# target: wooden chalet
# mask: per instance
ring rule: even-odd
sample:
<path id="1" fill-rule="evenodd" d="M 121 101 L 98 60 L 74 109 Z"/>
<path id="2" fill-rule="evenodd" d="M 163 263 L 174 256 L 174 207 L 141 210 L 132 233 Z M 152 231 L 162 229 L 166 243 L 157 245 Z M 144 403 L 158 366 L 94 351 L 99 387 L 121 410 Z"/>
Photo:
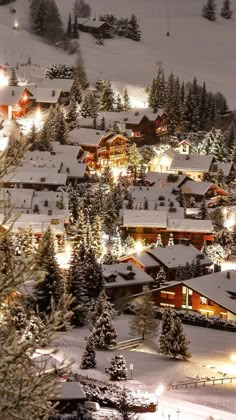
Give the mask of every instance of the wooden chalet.
<path id="1" fill-rule="evenodd" d="M 10 120 L 13 119 L 18 118 L 26 114 L 30 109 L 33 104 L 33 95 L 32 91 L 27 88 L 23 86 L 0 86 L 0 113 L 6 118 Z"/>
<path id="2" fill-rule="evenodd" d="M 82 32 L 86 32 L 91 34 L 96 38 L 111 38 L 113 35 L 112 31 L 112 27 L 109 23 L 95 19 L 79 18 L 78 21 L 78 29 L 82 31 Z"/>
<path id="3" fill-rule="evenodd" d="M 167 307 L 184 310 L 194 310 L 206 316 L 219 316 L 223 319 L 230 320 L 236 320 L 236 307 L 235 303 L 236 295 L 236 270 L 231 270 L 229 271 L 217 272 L 188 280 L 182 281 L 168 285 L 154 291 L 153 296 L 155 303 L 162 308 Z"/>

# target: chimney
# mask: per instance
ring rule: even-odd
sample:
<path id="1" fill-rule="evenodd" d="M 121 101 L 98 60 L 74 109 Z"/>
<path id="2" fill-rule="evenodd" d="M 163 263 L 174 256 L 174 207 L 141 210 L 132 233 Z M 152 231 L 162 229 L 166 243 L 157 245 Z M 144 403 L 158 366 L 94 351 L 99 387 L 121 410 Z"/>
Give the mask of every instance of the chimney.
<path id="1" fill-rule="evenodd" d="M 13 89 L 12 91 L 12 96 L 16 95 L 15 94 L 15 91 Z"/>
<path id="2" fill-rule="evenodd" d="M 190 158 L 189 154 L 186 154 L 186 160 L 189 160 Z"/>
<path id="3" fill-rule="evenodd" d="M 56 94 L 55 90 L 52 90 L 52 97 L 55 97 L 55 92 Z"/>
<path id="4" fill-rule="evenodd" d="M 226 275 L 227 279 L 230 279 L 230 271 L 227 271 Z"/>

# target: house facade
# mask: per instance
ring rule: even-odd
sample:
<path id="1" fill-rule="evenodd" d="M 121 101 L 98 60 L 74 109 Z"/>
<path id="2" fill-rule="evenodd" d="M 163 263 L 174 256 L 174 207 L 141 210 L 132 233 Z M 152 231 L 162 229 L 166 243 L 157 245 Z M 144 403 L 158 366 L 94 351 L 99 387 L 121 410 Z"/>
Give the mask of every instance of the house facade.
<path id="1" fill-rule="evenodd" d="M 4 118 L 11 120 L 12 119 L 18 118 L 25 115 L 29 111 L 33 104 L 33 94 L 28 88 L 19 86 L 0 86 L 0 112 Z"/>

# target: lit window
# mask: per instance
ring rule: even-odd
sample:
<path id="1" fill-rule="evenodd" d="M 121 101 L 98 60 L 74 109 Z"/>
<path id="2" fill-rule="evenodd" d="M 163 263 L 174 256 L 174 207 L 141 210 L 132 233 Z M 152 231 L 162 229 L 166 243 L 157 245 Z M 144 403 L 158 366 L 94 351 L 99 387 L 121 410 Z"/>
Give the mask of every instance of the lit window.
<path id="1" fill-rule="evenodd" d="M 207 298 L 206 298 L 202 296 L 200 296 L 200 304 L 205 305 L 209 304 L 208 303 L 208 302 Z"/>

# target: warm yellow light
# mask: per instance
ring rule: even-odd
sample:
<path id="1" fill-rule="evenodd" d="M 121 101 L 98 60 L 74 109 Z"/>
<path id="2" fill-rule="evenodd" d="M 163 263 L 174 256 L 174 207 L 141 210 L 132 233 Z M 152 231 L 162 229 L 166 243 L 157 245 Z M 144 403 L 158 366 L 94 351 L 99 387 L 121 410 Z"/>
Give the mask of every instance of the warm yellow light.
<path id="1" fill-rule="evenodd" d="M 232 362 L 236 362 L 236 354 L 231 354 L 230 358 Z"/>
<path id="2" fill-rule="evenodd" d="M 27 94 L 24 94 L 23 99 L 25 102 L 28 98 Z"/>
<path id="3" fill-rule="evenodd" d="M 135 244 L 135 251 L 138 253 L 142 252 L 143 248 L 143 245 L 141 241 L 137 241 Z"/>
<path id="4" fill-rule="evenodd" d="M 65 251 L 57 254 L 57 259 L 59 264 L 61 268 L 67 268 L 69 267 L 69 263 L 71 259 L 72 251 L 71 245 L 68 243 L 66 243 L 65 247 Z"/>
<path id="5" fill-rule="evenodd" d="M 34 119 L 36 123 L 39 123 L 42 119 L 42 114 L 40 108 L 38 108 L 35 114 L 35 118 Z"/>
<path id="6" fill-rule="evenodd" d="M 18 22 L 16 20 L 14 23 L 14 27 L 17 28 L 18 28 Z"/>
<path id="7" fill-rule="evenodd" d="M 3 71 L 0 71 L 0 86 L 7 86 L 9 81 L 8 77 L 7 77 Z"/>
<path id="8" fill-rule="evenodd" d="M 165 388 L 164 387 L 161 383 L 156 389 L 155 391 L 155 395 L 158 397 L 160 397 L 160 396 L 164 391 Z"/>

